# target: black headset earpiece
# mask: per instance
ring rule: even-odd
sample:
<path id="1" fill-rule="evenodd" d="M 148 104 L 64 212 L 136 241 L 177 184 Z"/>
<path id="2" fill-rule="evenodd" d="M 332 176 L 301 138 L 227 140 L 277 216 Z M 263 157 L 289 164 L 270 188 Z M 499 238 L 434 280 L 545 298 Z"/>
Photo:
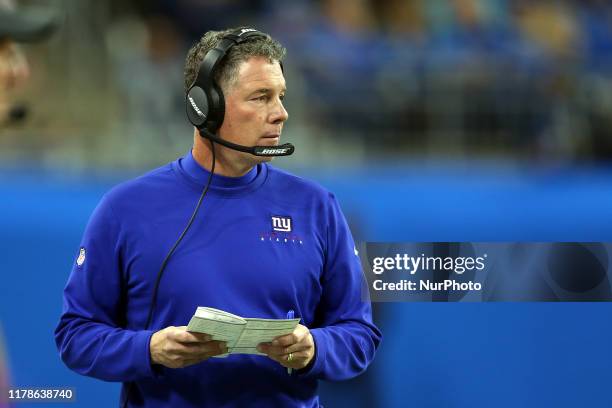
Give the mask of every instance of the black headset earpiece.
<path id="1" fill-rule="evenodd" d="M 225 102 L 222 90 L 219 85 L 214 80 L 215 69 L 233 46 L 240 44 L 256 37 L 267 37 L 267 35 L 252 28 L 243 28 L 235 30 L 231 33 L 224 36 L 215 48 L 207 52 L 200 65 L 196 78 L 186 94 L 186 108 L 188 119 L 194 126 L 200 130 L 206 130 L 213 134 L 219 129 L 223 122 L 225 111 Z"/>

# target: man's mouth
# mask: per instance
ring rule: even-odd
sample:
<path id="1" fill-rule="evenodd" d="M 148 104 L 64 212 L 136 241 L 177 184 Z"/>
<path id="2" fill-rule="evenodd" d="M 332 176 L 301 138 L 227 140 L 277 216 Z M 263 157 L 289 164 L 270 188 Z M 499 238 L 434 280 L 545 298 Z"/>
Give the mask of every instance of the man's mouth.
<path id="1" fill-rule="evenodd" d="M 277 134 L 267 134 L 262 137 L 263 140 L 267 142 L 266 143 L 278 144 L 280 139 L 280 134 L 276 133 Z"/>

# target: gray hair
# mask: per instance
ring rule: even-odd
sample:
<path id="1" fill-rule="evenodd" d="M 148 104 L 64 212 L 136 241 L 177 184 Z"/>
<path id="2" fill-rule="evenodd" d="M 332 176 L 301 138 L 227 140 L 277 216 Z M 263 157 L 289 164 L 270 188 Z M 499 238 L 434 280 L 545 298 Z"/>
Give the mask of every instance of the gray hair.
<path id="1" fill-rule="evenodd" d="M 266 34 L 265 38 L 259 37 L 231 47 L 223 59 L 216 67 L 213 80 L 225 91 L 229 89 L 236 81 L 239 67 L 241 63 L 252 57 L 264 57 L 269 59 L 271 63 L 275 61 L 281 62 L 286 53 L 286 49 L 278 42 Z M 208 31 L 202 37 L 189 51 L 186 58 L 184 74 L 185 80 L 185 92 L 189 89 L 195 80 L 201 63 L 207 52 L 214 48 L 224 36 L 236 30 L 236 28 L 222 31 Z"/>

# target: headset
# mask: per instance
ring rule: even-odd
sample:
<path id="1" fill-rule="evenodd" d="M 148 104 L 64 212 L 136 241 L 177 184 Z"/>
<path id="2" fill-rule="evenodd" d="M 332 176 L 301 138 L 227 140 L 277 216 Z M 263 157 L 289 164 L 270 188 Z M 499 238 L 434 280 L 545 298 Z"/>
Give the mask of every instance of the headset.
<path id="1" fill-rule="evenodd" d="M 188 119 L 199 131 L 201 136 L 218 143 L 231 149 L 252 154 L 256 156 L 287 156 L 293 154 L 295 147 L 289 143 L 277 146 L 246 146 L 235 144 L 220 138 L 216 133 L 223 123 L 225 111 L 225 102 L 223 93 L 220 87 L 214 80 L 215 70 L 232 47 L 259 38 L 269 38 L 268 35 L 252 28 L 239 28 L 224 36 L 219 42 L 215 48 L 207 52 L 200 65 L 195 80 L 186 93 L 186 111 Z"/>

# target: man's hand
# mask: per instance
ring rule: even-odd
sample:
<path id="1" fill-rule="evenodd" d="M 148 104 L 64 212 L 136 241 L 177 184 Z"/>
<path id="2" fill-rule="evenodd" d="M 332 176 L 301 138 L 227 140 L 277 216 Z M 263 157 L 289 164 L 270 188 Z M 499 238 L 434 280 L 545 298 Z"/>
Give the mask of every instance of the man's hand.
<path id="1" fill-rule="evenodd" d="M 178 327 L 170 326 L 153 334 L 150 343 L 150 349 L 151 359 L 154 364 L 159 364 L 171 368 L 180 368 L 195 364 L 207 359 L 212 356 L 225 353 L 227 352 L 226 342 L 217 341 L 211 341 L 211 336 L 201 333 L 188 332 L 186 326 L 182 326 Z"/>
<path id="2" fill-rule="evenodd" d="M 315 346 L 313 338 L 308 328 L 302 325 L 298 324 L 293 333 L 275 338 L 271 343 L 259 343 L 258 350 L 266 354 L 270 358 L 278 362 L 282 365 L 288 368 L 299 369 L 306 367 L 314 357 L 315 353 Z"/>

